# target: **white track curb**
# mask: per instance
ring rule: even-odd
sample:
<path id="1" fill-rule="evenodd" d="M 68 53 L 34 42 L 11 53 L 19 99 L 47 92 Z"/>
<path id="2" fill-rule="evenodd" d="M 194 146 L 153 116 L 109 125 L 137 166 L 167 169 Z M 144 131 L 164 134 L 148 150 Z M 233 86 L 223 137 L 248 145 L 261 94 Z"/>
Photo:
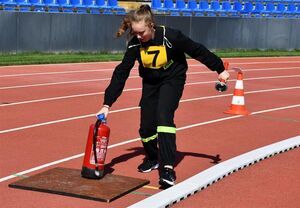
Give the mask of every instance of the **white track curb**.
<path id="1" fill-rule="evenodd" d="M 165 208 L 169 207 L 173 204 L 177 203 L 194 194 L 206 188 L 214 183 L 235 172 L 258 162 L 273 156 L 277 154 L 281 153 L 300 147 L 300 135 L 295 137 L 288 139 L 260 148 L 254 150 L 223 162 L 208 169 L 178 184 L 170 188 L 160 192 L 154 195 L 139 202 L 128 207 L 129 208 Z"/>

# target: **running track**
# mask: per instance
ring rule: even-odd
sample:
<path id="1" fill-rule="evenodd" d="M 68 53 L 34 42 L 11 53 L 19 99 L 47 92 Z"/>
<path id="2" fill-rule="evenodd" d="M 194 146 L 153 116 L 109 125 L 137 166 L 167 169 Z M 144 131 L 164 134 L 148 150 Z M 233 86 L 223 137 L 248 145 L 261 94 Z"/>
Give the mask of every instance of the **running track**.
<path id="1" fill-rule="evenodd" d="M 6 208 L 61 207 L 110 207 L 117 208 L 126 207 L 159 192 L 157 188 L 158 175 L 157 170 L 147 174 L 138 173 L 135 168 L 143 159 L 141 144 L 138 140 L 139 111 L 137 107 L 141 92 L 141 81 L 138 77 L 137 70 L 133 69 L 122 95 L 112 108 L 109 117 L 111 132 L 110 148 L 107 157 L 107 170 L 116 174 L 149 179 L 150 184 L 109 204 L 57 195 L 8 188 L 8 184 L 20 179 L 58 166 L 81 169 L 84 148 L 89 125 L 95 121 L 94 115 L 100 108 L 103 98 L 103 92 L 108 84 L 114 67 L 118 62 L 96 63 L 18 66 L 0 67 L 0 192 L 1 206 Z M 283 140 L 300 135 L 300 57 L 279 58 L 243 58 L 227 59 L 232 66 L 241 67 L 244 72 L 245 100 L 247 109 L 255 114 L 244 117 L 236 117 L 224 114 L 231 102 L 236 76 L 235 71 L 230 71 L 229 91 L 220 94 L 213 89 L 216 75 L 194 60 L 189 61 L 188 79 L 180 105 L 176 114 L 178 159 L 176 170 L 178 183 L 206 169 L 214 166 L 217 161 L 222 162 L 255 149 Z M 299 164 L 300 152 L 298 148 L 263 161 L 235 173 L 202 191 L 173 206 L 175 207 L 299 207 L 300 181 L 300 168 Z"/>

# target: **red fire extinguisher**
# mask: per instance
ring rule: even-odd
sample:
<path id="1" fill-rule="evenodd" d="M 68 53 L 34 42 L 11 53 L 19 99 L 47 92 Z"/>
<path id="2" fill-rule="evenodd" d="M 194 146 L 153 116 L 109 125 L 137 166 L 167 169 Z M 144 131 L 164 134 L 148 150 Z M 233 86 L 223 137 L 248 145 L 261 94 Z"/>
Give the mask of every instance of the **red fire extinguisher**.
<path id="1" fill-rule="evenodd" d="M 99 179 L 103 177 L 104 172 L 105 158 L 106 156 L 109 139 L 110 132 L 110 128 L 107 126 L 106 121 L 104 114 L 97 115 L 97 119 L 96 123 L 91 125 L 89 131 L 88 138 L 86 146 L 84 159 L 81 174 L 82 177 L 92 179 Z"/>

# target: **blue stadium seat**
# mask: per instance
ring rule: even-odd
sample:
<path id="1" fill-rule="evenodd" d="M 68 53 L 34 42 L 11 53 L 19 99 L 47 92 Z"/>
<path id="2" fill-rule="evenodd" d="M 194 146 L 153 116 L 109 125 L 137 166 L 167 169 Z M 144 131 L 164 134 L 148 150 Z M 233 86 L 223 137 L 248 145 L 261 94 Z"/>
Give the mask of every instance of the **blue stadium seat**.
<path id="1" fill-rule="evenodd" d="M 96 9 L 94 12 L 92 9 L 92 13 L 93 12 L 97 13 L 97 11 L 99 8 L 100 13 L 102 13 L 108 15 L 113 15 L 113 12 L 110 6 L 109 8 L 106 4 L 105 0 L 95 0 L 95 2 L 94 6 L 98 8 L 98 9 Z"/>
<path id="2" fill-rule="evenodd" d="M 285 4 L 281 3 L 277 3 L 279 4 L 277 5 L 275 11 L 273 13 L 277 16 L 275 17 L 280 18 L 284 17 L 284 15 L 286 11 L 286 9 Z"/>
<path id="3" fill-rule="evenodd" d="M 61 11 L 65 13 L 68 13 L 73 12 L 73 7 L 67 3 L 67 0 L 56 0 L 56 3 L 59 9 L 59 11 Z"/>
<path id="4" fill-rule="evenodd" d="M 105 2 L 105 0 L 96 0 L 96 5 L 101 6 L 101 9 L 100 10 L 102 14 L 108 15 L 112 15 L 114 14 L 112 9 L 110 8 L 112 7 L 107 6 Z"/>
<path id="5" fill-rule="evenodd" d="M 196 16 L 201 16 L 201 13 L 203 17 L 204 16 L 203 12 L 199 10 L 199 8 L 196 0 L 189 0 L 187 6 L 187 7 L 190 11 L 191 9 L 192 15 L 195 15 L 195 17 L 197 13 L 200 13 Z"/>
<path id="6" fill-rule="evenodd" d="M 107 6 L 111 8 L 111 9 L 115 14 L 122 15 L 126 14 L 125 10 L 124 8 L 119 6 L 118 3 L 118 1 L 116 0 L 108 0 L 107 2 Z"/>
<path id="7" fill-rule="evenodd" d="M 230 2 L 228 1 L 223 1 L 221 5 L 221 11 L 219 15 L 222 16 L 232 16 L 235 12 L 236 11 L 232 9 L 232 6 Z"/>
<path id="8" fill-rule="evenodd" d="M 82 0 L 82 6 L 84 6 L 86 10 L 86 12 L 91 13 L 93 13 L 91 10 L 95 7 L 94 4 L 93 0 Z M 97 11 L 94 12 L 97 13 Z M 98 14 L 100 13 L 99 11 Z"/>
<path id="9" fill-rule="evenodd" d="M 100 1 L 102 2 L 96 1 L 95 2 L 92 0 L 86 0 L 88 1 L 83 1 L 83 4 L 85 4 L 88 10 L 91 14 L 100 14 L 101 9 L 103 9 L 103 7 L 107 7 L 105 5 L 105 1 Z"/>
<path id="10" fill-rule="evenodd" d="M 246 2 L 244 5 L 243 9 L 241 10 L 241 14 L 245 17 L 251 17 L 251 16 L 253 9 L 253 4 L 250 2 Z"/>
<path id="11" fill-rule="evenodd" d="M 165 14 L 170 14 L 170 12 L 173 8 L 174 10 L 174 5 L 172 0 L 164 0 L 163 5 L 160 10 L 159 8 L 157 11 L 158 11 Z"/>
<path id="12" fill-rule="evenodd" d="M 185 1 L 183 0 L 176 0 L 175 5 L 174 7 L 173 1 L 170 2 L 168 4 L 170 5 L 169 12 L 170 10 L 170 15 L 173 16 L 179 16 L 181 11 L 185 9 L 186 8 Z M 172 2 L 173 7 L 171 7 L 171 3 Z"/>
<path id="13" fill-rule="evenodd" d="M 16 2 L 15 4 L 14 0 L 0 0 L 1 2 L 1 6 L 3 10 L 10 11 L 15 11 L 16 7 Z"/>
<path id="14" fill-rule="evenodd" d="M 271 2 L 270 2 L 266 4 L 266 7 L 264 11 L 262 12 L 265 17 L 268 17 L 273 18 L 274 16 L 275 9 L 275 5 Z"/>
<path id="15" fill-rule="evenodd" d="M 52 13 L 56 13 L 59 12 L 59 6 L 56 4 L 55 4 L 54 0 L 43 0 L 43 2 L 45 5 L 45 10 Z"/>
<path id="16" fill-rule="evenodd" d="M 222 8 L 223 12 L 226 12 L 226 14 L 232 17 L 239 17 L 241 16 L 240 12 L 241 12 L 243 6 L 242 5 L 240 2 L 234 2 L 232 6 L 230 2 L 225 1 L 225 2 L 222 3 Z"/>
<path id="17" fill-rule="evenodd" d="M 72 7 L 74 12 L 81 13 L 87 13 L 87 9 L 85 5 L 81 4 L 80 0 L 70 0 L 70 4 Z"/>
<path id="18" fill-rule="evenodd" d="M 195 0 L 189 0 L 187 6 L 188 9 L 193 10 L 197 10 L 198 8 L 197 1 Z"/>
<path id="19" fill-rule="evenodd" d="M 296 17 L 296 5 L 292 3 L 290 3 L 289 5 L 288 3 L 287 9 L 285 13 L 286 16 L 290 18 Z"/>
<path id="20" fill-rule="evenodd" d="M 212 1 L 210 5 L 210 9 L 207 14 L 209 15 L 207 16 L 215 16 L 219 15 L 219 14 L 221 11 L 221 7 L 219 1 Z"/>
<path id="21" fill-rule="evenodd" d="M 45 8 L 45 4 L 43 2 L 42 4 L 40 0 L 28 0 L 31 6 L 31 11 L 42 12 L 43 12 L 45 11 L 44 6 Z"/>
<path id="22" fill-rule="evenodd" d="M 295 14 L 296 12 L 296 17 L 300 18 L 300 3 L 296 5 L 296 11 Z"/>
<path id="23" fill-rule="evenodd" d="M 156 10 L 161 8 L 162 7 L 161 0 L 152 0 L 151 3 L 151 9 L 155 11 Z"/>
<path id="24" fill-rule="evenodd" d="M 188 9 L 185 2 L 185 0 L 176 0 L 176 8 L 180 10 L 178 11 L 184 16 L 192 16 L 192 11 L 189 7 Z"/>
<path id="25" fill-rule="evenodd" d="M 237 1 L 236 0 L 233 4 L 233 9 L 235 12 L 232 16 L 238 17 L 241 16 L 241 12 L 243 8 L 243 6 L 241 2 Z"/>
<path id="26" fill-rule="evenodd" d="M 164 3 L 163 5 L 162 2 L 159 0 L 152 0 L 151 5 L 152 11 L 156 13 L 165 13 L 166 11 L 164 7 Z"/>
<path id="27" fill-rule="evenodd" d="M 265 9 L 264 5 L 262 5 L 264 4 L 260 2 L 256 2 L 255 6 L 252 12 L 252 14 L 256 17 L 261 17 L 263 16 L 263 12 Z"/>
<path id="28" fill-rule="evenodd" d="M 188 0 L 187 5 L 186 3 L 186 8 L 182 10 L 181 11 L 183 16 L 193 16 L 194 14 L 194 9 L 197 9 L 197 4 L 196 0 L 193 6 L 193 2 L 192 4 L 189 2 L 194 0 Z"/>
<path id="29" fill-rule="evenodd" d="M 2 4 L 3 2 L 3 9 L 7 11 L 20 11 L 25 12 L 30 11 L 30 5 L 31 7 L 30 3 L 26 2 L 26 0 L 2 0 L 1 3 Z"/>
<path id="30" fill-rule="evenodd" d="M 210 10 L 209 5 L 207 1 L 200 1 L 199 4 L 199 8 L 196 12 L 195 10 L 195 16 L 203 16 L 208 14 L 206 13 L 211 11 Z"/>
<path id="31" fill-rule="evenodd" d="M 30 11 L 30 5 L 27 1 L 26 3 L 26 0 L 15 0 L 16 5 L 16 9 L 23 12 Z"/>
<path id="32" fill-rule="evenodd" d="M 200 9 L 200 2 L 199 5 L 198 5 L 196 0 L 189 0 L 188 4 L 188 8 L 190 8 L 193 12 L 194 16 L 204 16 L 204 13 L 202 9 Z"/>
<path id="33" fill-rule="evenodd" d="M 185 0 L 176 0 L 175 7 L 176 8 L 171 8 L 169 9 L 171 17 L 172 16 L 178 16 L 182 14 L 184 16 L 192 16 L 192 10 L 188 9 L 186 6 Z"/>

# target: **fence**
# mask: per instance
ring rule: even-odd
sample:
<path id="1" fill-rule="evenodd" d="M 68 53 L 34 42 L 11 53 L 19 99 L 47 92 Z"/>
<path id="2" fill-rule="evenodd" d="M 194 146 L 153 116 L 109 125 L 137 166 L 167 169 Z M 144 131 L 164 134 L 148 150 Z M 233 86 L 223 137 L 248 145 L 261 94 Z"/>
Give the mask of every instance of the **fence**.
<path id="1" fill-rule="evenodd" d="M 8 12 L 2 11 L 0 14 L 0 52 L 10 52 L 15 53 L 29 51 L 52 52 L 66 52 L 70 51 L 77 52 L 93 52 L 97 51 L 108 52 L 124 51 L 126 47 L 126 42 L 124 38 L 115 39 L 113 35 L 117 30 L 121 22 L 123 15 L 104 15 L 82 14 L 66 14 L 26 12 Z M 181 31 L 196 41 L 200 42 L 211 49 L 282 49 L 287 50 L 300 49 L 300 21 L 296 19 L 268 19 L 246 18 L 214 17 L 188 17 L 156 16 L 157 24 L 161 24 L 182 30 Z"/>

